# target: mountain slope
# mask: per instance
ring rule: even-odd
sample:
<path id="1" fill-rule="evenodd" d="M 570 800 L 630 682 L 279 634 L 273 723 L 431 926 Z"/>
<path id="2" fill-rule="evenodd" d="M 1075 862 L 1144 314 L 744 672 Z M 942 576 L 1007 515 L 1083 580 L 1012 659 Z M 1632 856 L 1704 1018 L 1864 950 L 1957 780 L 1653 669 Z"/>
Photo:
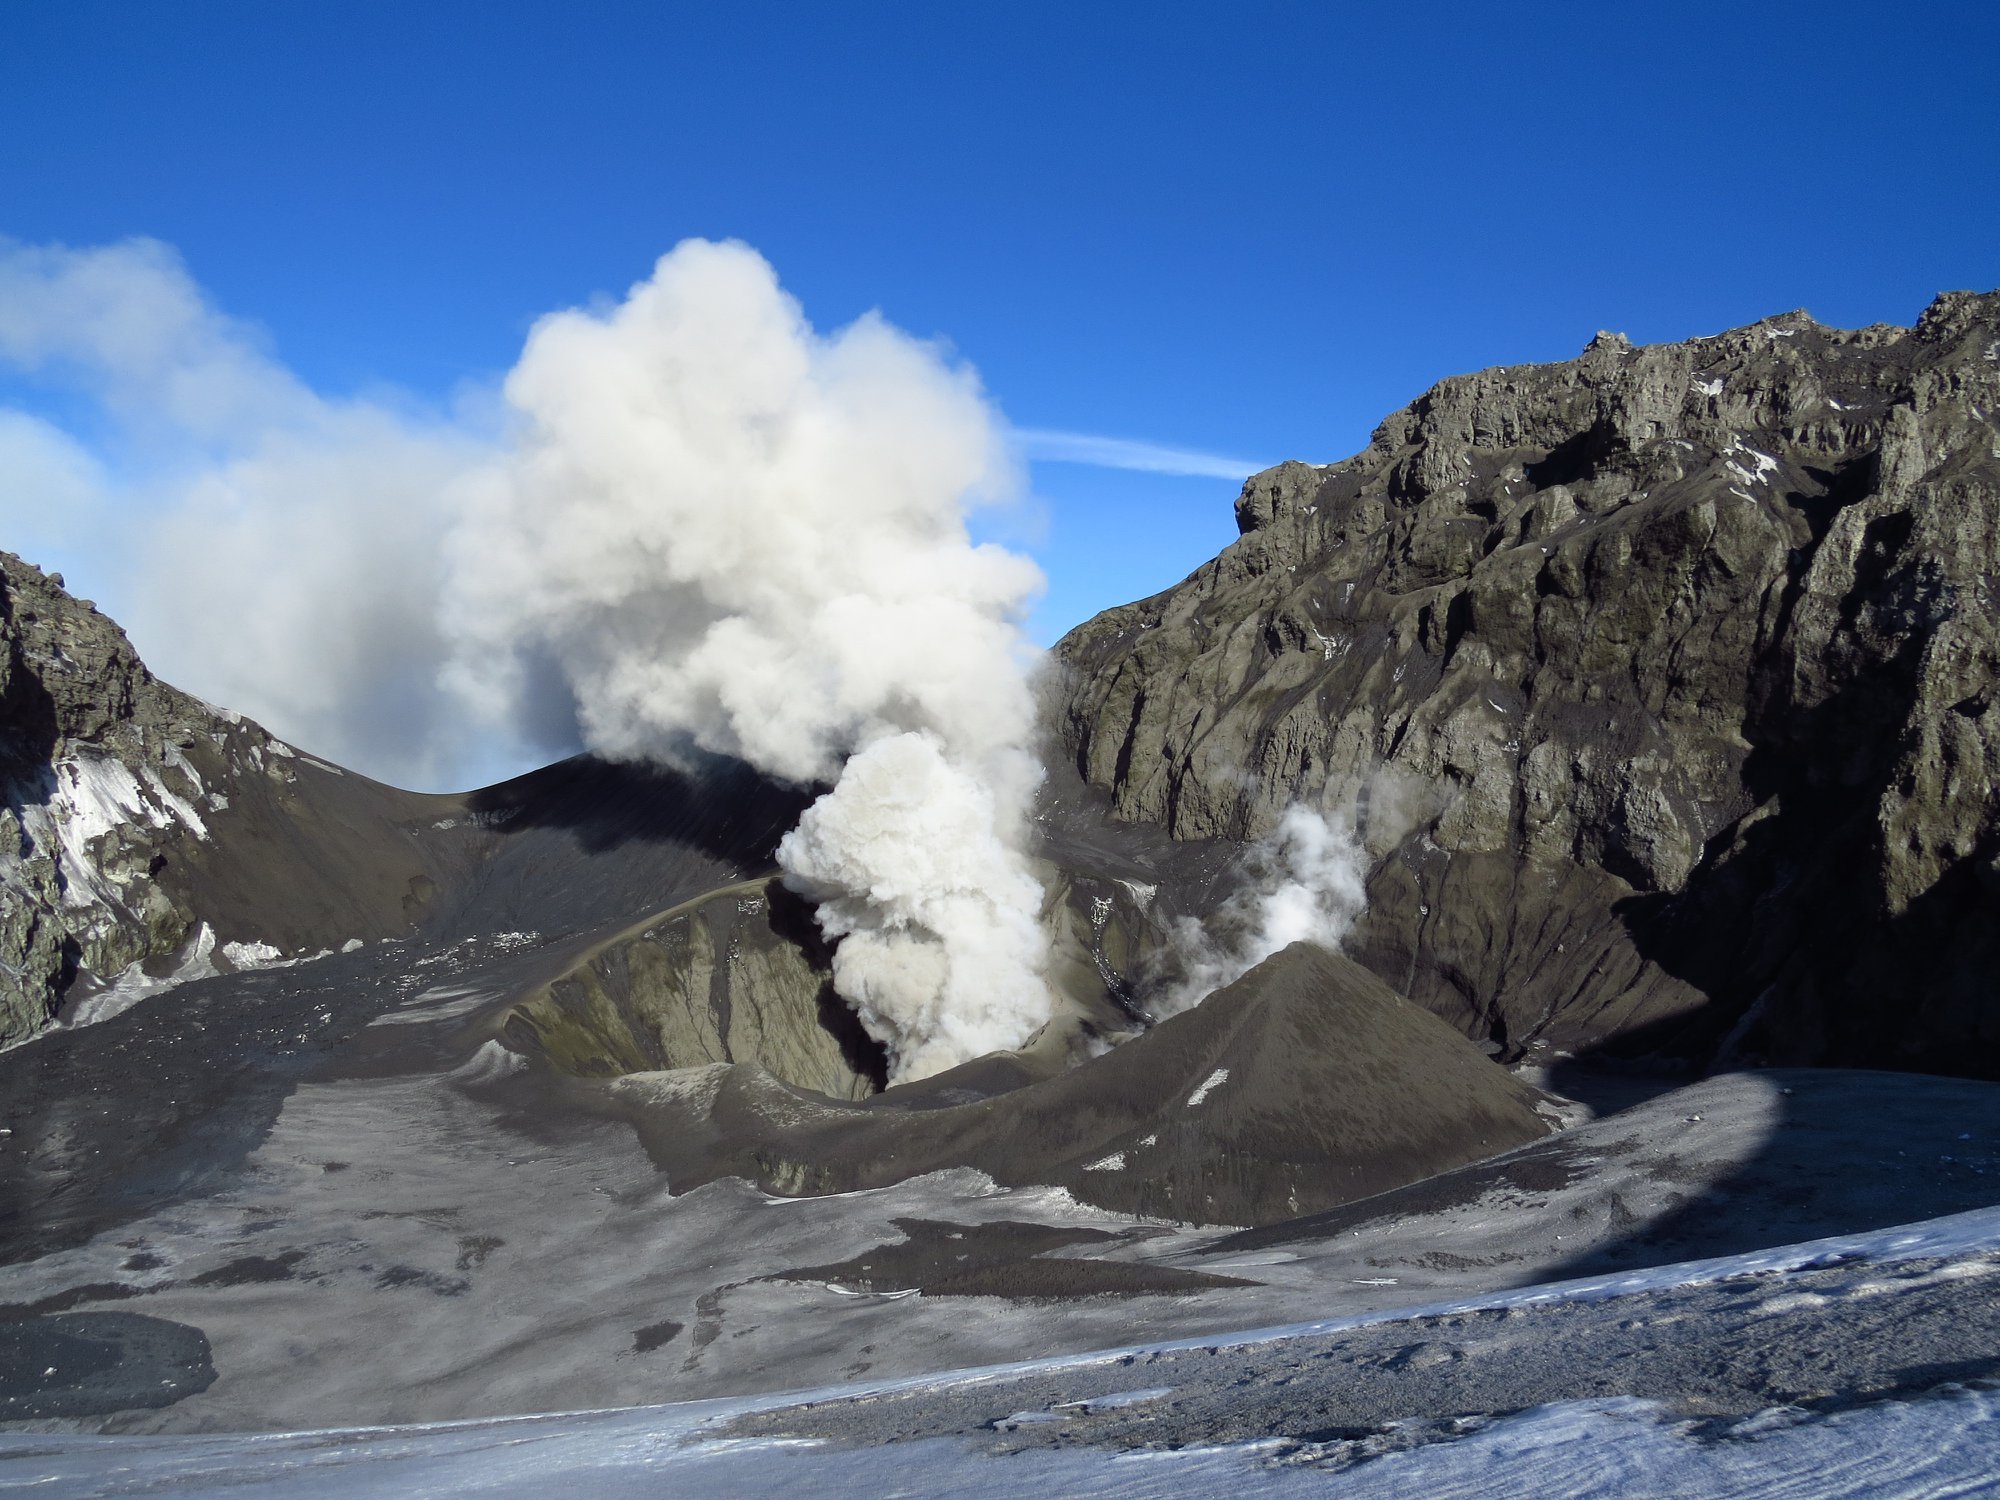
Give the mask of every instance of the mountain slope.
<path id="1" fill-rule="evenodd" d="M 1323 468 L 1291 463 L 1251 478 L 1236 506 L 1242 538 L 1176 588 L 1087 622 L 1056 648 L 1066 674 L 1057 720 L 1075 766 L 1127 816 L 1187 838 L 1260 834 L 1292 799 L 1352 807 L 1376 866 L 1350 950 L 1396 987 L 1510 1056 L 1591 1048 L 2000 1074 L 2000 695 L 2000 294 L 1940 296 L 1914 329 L 1829 330 L 1796 313 L 1711 338 L 1643 349 L 1603 334 L 1575 361 L 1449 378 L 1383 424 L 1362 454 Z"/>
<path id="2" fill-rule="evenodd" d="M 1260 1224 L 1343 1204 L 1540 1139 L 1554 1127 L 1536 1111 L 1543 1096 L 1494 1065 L 1463 1039 L 1341 955 L 1303 943 L 1287 947 L 1208 999 L 1085 1064 L 1036 1079 L 1006 1076 L 995 1059 L 983 1059 L 855 1106 L 804 1096 L 755 1069 L 686 1070 L 625 1077 L 614 1088 L 654 1159 L 675 1183 L 688 1188 L 734 1175 L 775 1193 L 844 1192 L 884 1186 L 947 1167 L 974 1166 L 1004 1185 L 1054 1184 L 1086 1203 L 1122 1211 L 1206 1223 Z"/>
<path id="3" fill-rule="evenodd" d="M 0 1043 L 32 1035 L 67 1002 L 95 1001 L 102 1013 L 172 980 L 409 931 L 439 871 L 412 831 L 427 822 L 440 800 L 398 792 L 305 757 L 239 715 L 219 711 L 153 678 L 118 627 L 47 574 L 0 552 L 0 939 Z"/>

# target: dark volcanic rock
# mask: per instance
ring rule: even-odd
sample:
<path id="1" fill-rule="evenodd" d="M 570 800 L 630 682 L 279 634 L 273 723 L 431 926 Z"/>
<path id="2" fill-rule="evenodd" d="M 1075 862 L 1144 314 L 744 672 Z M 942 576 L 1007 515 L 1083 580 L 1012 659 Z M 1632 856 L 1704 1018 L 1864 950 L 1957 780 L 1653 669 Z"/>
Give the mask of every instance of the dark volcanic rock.
<path id="1" fill-rule="evenodd" d="M 216 1377 L 208 1341 L 200 1330 L 172 1321 L 126 1312 L 86 1312 L 48 1315 L 0 1322 L 0 1420 L 73 1418 L 168 1406 L 211 1385 Z"/>
<path id="2" fill-rule="evenodd" d="M 116 624 L 20 559 L 0 552 L 0 957 L 0 1042 L 34 1033 L 66 1002 L 118 987 L 137 995 L 167 979 L 227 970 L 229 944 L 258 945 L 249 963 L 408 930 L 430 877 L 430 865 L 398 822 L 419 819 L 434 800 L 409 796 L 311 761 L 248 721 L 215 709 L 153 678 Z"/>
<path id="3" fill-rule="evenodd" d="M 1513 1056 L 1539 1045 L 2000 1074 L 2000 428 L 2000 294 L 1940 296 L 1915 327 L 1834 331 L 1795 313 L 1712 338 L 1644 349 L 1601 335 L 1576 361 L 1447 379 L 1383 424 L 1363 453 L 1327 468 L 1291 463 L 1251 478 L 1237 505 L 1242 538 L 1176 588 L 1087 622 L 1057 647 L 1066 675 L 1058 723 L 1077 767 L 1126 816 L 1189 838 L 1261 834 L 1292 800 L 1353 808 L 1374 863 L 1368 908 L 1348 949 L 1400 990 Z"/>
<path id="4" fill-rule="evenodd" d="M 1008 1185 L 1055 1184 L 1100 1207 L 1203 1222 L 1257 1224 L 1340 1205 L 1537 1140 L 1551 1128 L 1535 1109 L 1540 1097 L 1431 1016 L 1340 955 L 1299 943 L 1268 960 L 1231 986 L 1086 1065 L 981 1098 L 989 1059 L 847 1106 L 788 1089 L 759 1067 L 721 1067 L 625 1077 L 612 1090 L 678 1192 L 732 1174 L 780 1193 L 823 1193 L 881 1186 L 945 1166 L 971 1165 Z"/>

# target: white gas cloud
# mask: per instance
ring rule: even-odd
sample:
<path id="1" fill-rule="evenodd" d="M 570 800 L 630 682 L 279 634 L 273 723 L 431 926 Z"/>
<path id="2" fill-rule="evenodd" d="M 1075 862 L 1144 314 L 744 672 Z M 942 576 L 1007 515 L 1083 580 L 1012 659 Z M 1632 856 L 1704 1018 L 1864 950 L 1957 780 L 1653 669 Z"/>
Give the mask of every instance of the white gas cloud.
<path id="1" fill-rule="evenodd" d="M 764 261 L 745 247 L 691 242 L 672 253 L 615 310 L 555 314 L 536 326 L 504 392 L 520 423 L 507 452 L 479 476 L 449 547 L 447 618 L 460 645 L 450 676 L 469 695 L 499 683 L 504 705 L 532 660 L 552 655 L 574 695 L 586 741 L 610 755 L 671 758 L 687 740 L 795 781 L 835 781 L 779 851 L 789 882 L 819 904 L 823 926 L 840 938 L 835 982 L 891 1050 L 896 1078 L 919 1077 L 992 1049 L 1018 1046 L 1050 1016 L 1037 887 L 1020 846 L 1037 770 L 1029 749 L 1034 713 L 1021 620 L 1041 580 L 1032 562 L 966 535 L 967 506 L 1008 494 L 1015 482 L 996 417 L 969 371 L 871 315 L 826 338 L 814 332 Z"/>
<path id="2" fill-rule="evenodd" d="M 1304 941 L 1335 949 L 1365 906 L 1366 855 L 1348 824 L 1300 803 L 1288 807 L 1273 831 L 1247 848 L 1239 864 L 1240 889 L 1204 922 L 1182 917 L 1176 925 L 1170 972 L 1163 978 L 1153 1007 L 1162 1017 L 1188 1009 L 1291 944 Z"/>
<path id="3" fill-rule="evenodd" d="M 320 753 L 403 784 L 435 785 L 473 756 L 435 682 L 447 655 L 437 618 L 442 540 L 451 522 L 450 489 L 487 448 L 462 422 L 319 397 L 263 351 L 253 331 L 214 310 L 169 248 L 144 240 L 81 250 L 0 243 L 0 369 L 10 367 L 45 391 L 85 400 L 94 420 L 87 444 L 40 413 L 0 408 L 0 544 L 89 553 L 92 588 L 131 631 L 152 667 L 170 681 L 256 717 Z"/>
<path id="4" fill-rule="evenodd" d="M 920 1078 L 996 1049 L 1019 1046 L 1051 1013 L 1045 976 L 1046 938 L 1039 923 L 1043 893 L 1019 852 L 1022 807 L 1005 790 L 964 769 L 940 740 L 923 731 L 878 737 L 850 759 L 835 789 L 813 806 L 779 848 L 788 883 L 817 904 L 820 924 L 841 940 L 833 960 L 836 985 L 872 1032 L 889 1045 L 900 1078 Z"/>
<path id="5" fill-rule="evenodd" d="M 395 780 L 434 784 L 493 744 L 499 760 L 574 740 L 614 757 L 671 759 L 692 746 L 742 757 L 775 777 L 833 785 L 781 849 L 781 864 L 840 942 L 835 979 L 910 1079 L 1027 1038 L 1049 1016 L 1038 886 L 1020 849 L 1036 768 L 1023 615 L 1041 583 L 1032 562 L 967 536 L 968 510 L 1018 491 L 1013 442 L 970 370 L 872 315 L 826 336 L 813 329 L 762 258 L 743 245 L 684 242 L 613 308 L 555 313 L 537 323 L 497 399 L 438 414 L 319 396 L 271 358 L 252 332 L 212 309 L 170 249 L 143 241 L 85 251 L 0 244 L 0 365 L 89 397 L 109 434 L 93 451 L 37 413 L 0 410 L 0 464 L 15 459 L 0 521 L 21 535 L 36 506 L 114 512 L 118 607 L 161 674 L 337 759 Z"/>
<path id="6" fill-rule="evenodd" d="M 5 544 L 11 547 L 61 548 L 78 541 L 97 512 L 106 484 L 100 467 L 88 450 L 52 423 L 26 412 L 0 407 L 0 513 L 9 528 Z"/>
<path id="7" fill-rule="evenodd" d="M 0 362 L 86 390 L 127 427 L 184 444 L 190 442 L 236 447 L 263 429 L 312 421 L 323 403 L 294 376 L 265 352 L 256 329 L 225 316 L 209 304 L 173 249 L 154 240 L 136 239 L 104 247 L 34 246 L 0 238 Z"/>

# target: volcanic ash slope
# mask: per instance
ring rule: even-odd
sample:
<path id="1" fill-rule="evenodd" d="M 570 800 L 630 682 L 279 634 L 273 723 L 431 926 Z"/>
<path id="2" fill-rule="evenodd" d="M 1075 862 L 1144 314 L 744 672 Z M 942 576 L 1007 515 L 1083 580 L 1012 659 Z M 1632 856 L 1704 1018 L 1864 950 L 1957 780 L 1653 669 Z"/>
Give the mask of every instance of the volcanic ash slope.
<path id="1" fill-rule="evenodd" d="M 975 1087 L 989 1072 L 979 1063 L 845 1107 L 785 1087 L 758 1068 L 632 1075 L 617 1085 L 650 1152 L 675 1184 L 688 1187 L 733 1174 L 781 1192 L 834 1192 L 877 1187 L 948 1166 L 974 1166 L 1006 1185 L 1055 1184 L 1090 1204 L 1205 1223 L 1257 1224 L 1346 1203 L 1538 1139 L 1553 1127 L 1536 1108 L 1545 1098 L 1495 1065 L 1467 1041 L 1350 960 L 1312 945 L 1296 943 L 1206 1000 L 1083 1066 L 989 1097 Z"/>

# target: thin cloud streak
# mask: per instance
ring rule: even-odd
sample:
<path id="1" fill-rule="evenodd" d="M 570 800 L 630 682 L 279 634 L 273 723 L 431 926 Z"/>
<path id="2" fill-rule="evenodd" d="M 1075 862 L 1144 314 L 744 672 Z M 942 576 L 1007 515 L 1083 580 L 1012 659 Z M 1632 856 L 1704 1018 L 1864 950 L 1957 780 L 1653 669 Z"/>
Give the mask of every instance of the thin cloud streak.
<path id="1" fill-rule="evenodd" d="M 1241 480 L 1272 466 L 1267 463 L 1106 436 L 1045 429 L 1014 429 L 1013 436 L 1027 460 L 1074 463 L 1100 467 L 1186 476 Z"/>

